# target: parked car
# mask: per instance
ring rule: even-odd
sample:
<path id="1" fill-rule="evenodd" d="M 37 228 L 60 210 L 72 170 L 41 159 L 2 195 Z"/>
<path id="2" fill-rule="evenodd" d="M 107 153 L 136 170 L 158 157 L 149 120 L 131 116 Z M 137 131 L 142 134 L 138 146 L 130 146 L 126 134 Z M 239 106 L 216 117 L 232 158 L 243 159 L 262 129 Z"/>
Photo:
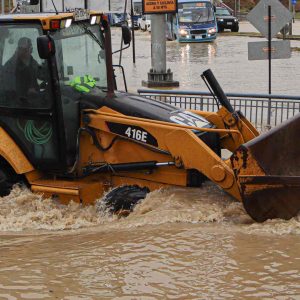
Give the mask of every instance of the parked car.
<path id="1" fill-rule="evenodd" d="M 133 18 L 134 28 L 135 30 L 140 28 L 139 27 L 138 21 L 141 17 L 141 15 L 134 15 Z M 132 28 L 132 21 L 131 16 L 132 15 L 128 14 L 127 25 L 128 23 L 129 28 Z"/>
<path id="2" fill-rule="evenodd" d="M 215 13 L 217 21 L 218 31 L 219 32 L 223 32 L 225 28 L 226 29 L 230 29 L 233 32 L 238 32 L 239 30 L 239 20 L 234 16 L 232 14 L 227 8 L 223 7 L 216 7 L 216 13 Z"/>
<path id="3" fill-rule="evenodd" d="M 149 15 L 142 15 L 140 19 L 139 17 L 138 24 L 139 28 L 144 31 L 151 31 L 151 16 Z"/>
<path id="4" fill-rule="evenodd" d="M 128 18 L 128 17 L 127 13 L 123 14 L 125 13 L 113 12 L 109 12 L 108 15 L 109 21 L 111 26 L 120 26 L 126 22 Z"/>

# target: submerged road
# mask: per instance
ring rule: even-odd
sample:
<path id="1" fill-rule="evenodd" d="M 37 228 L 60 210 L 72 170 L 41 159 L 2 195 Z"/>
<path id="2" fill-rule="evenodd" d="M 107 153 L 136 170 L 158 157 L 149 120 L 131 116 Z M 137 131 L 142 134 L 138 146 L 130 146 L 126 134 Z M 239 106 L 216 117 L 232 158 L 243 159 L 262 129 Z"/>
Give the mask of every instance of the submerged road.
<path id="1" fill-rule="evenodd" d="M 216 40 L 211 43 L 187 43 L 167 42 L 167 67 L 171 69 L 174 74 L 174 79 L 179 81 L 180 85 L 179 89 L 186 90 L 197 90 L 208 91 L 200 76 L 203 71 L 209 68 L 213 71 L 225 92 L 250 93 L 268 93 L 268 60 L 256 61 L 248 61 L 248 42 L 267 40 L 259 37 L 233 36 L 226 34 L 219 34 Z M 122 57 L 122 63 L 125 69 L 127 79 L 128 87 L 133 92 L 140 88 L 142 80 L 147 79 L 147 74 L 151 67 L 151 34 L 147 32 L 135 31 L 136 43 L 136 64 L 132 64 L 132 50 L 131 48 L 124 51 Z M 273 94 L 300 95 L 300 87 L 299 83 L 300 73 L 300 51 L 292 51 L 290 59 L 272 60 L 272 90 Z M 113 28 L 113 49 L 116 50 L 120 48 L 120 28 Z M 248 22 L 241 22 L 240 28 L 240 32 L 255 32 L 254 27 Z M 118 85 L 120 89 L 124 89 L 120 73 L 117 73 L 118 77 Z M 291 47 L 300 47 L 300 41 L 292 41 L 291 42 Z M 300 32 L 300 22 L 296 21 L 295 32 Z M 114 57 L 114 63 L 119 63 L 119 56 L 117 53 Z"/>

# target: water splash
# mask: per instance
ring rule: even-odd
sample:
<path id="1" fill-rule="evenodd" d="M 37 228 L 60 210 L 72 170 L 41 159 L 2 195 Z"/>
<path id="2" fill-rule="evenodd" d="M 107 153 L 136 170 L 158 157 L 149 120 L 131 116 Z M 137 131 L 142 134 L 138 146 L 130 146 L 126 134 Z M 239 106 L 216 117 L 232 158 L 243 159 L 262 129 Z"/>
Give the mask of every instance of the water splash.
<path id="1" fill-rule="evenodd" d="M 241 203 L 234 200 L 215 185 L 209 182 L 201 188 L 184 188 L 174 187 L 166 189 L 157 190 L 148 194 L 146 198 L 141 202 L 127 218 L 120 218 L 108 214 L 103 206 L 100 211 L 94 206 L 83 206 L 72 201 L 67 205 L 63 205 L 52 199 L 44 199 L 39 195 L 31 193 L 25 186 L 16 185 L 9 196 L 0 198 L 0 232 L 17 232 L 29 230 L 42 230 L 53 231 L 89 228 L 101 225 L 101 227 L 118 229 L 172 223 L 213 223 L 222 226 L 234 225 L 236 230 L 255 234 L 259 233 L 282 234 L 300 234 L 300 215 L 288 221 L 280 220 L 271 220 L 261 224 L 256 224 L 246 213 Z"/>
<path id="2" fill-rule="evenodd" d="M 85 227 L 93 226 L 106 220 L 98 214 L 93 206 L 89 206 L 83 207 L 75 202 L 71 202 L 67 205 L 62 205 L 52 199 L 45 199 L 40 195 L 34 194 L 25 187 L 23 186 L 16 185 L 9 195 L 0 199 L 0 231 L 20 231 L 36 229 L 55 230 L 75 229 Z"/>
<path id="3" fill-rule="evenodd" d="M 256 223 L 249 226 L 248 231 L 251 234 L 258 234 L 265 233 L 269 234 L 270 233 L 274 234 L 281 235 L 293 234 L 300 235 L 300 214 L 298 214 L 298 215 L 290 220 L 282 220 L 278 219 L 274 220 L 268 220 L 262 224 Z"/>

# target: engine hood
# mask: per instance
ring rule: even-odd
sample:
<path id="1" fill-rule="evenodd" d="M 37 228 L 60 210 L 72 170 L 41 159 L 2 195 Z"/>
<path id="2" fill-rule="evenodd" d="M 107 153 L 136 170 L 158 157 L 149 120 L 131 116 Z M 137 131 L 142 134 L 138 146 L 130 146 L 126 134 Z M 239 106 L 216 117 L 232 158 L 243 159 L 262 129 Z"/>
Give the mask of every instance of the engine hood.
<path id="1" fill-rule="evenodd" d="M 167 122 L 203 128 L 210 128 L 214 127 L 213 124 L 209 123 L 206 119 L 193 113 L 160 101 L 147 98 L 137 95 L 120 92 L 116 92 L 112 98 L 102 97 L 98 95 L 89 94 L 82 97 L 82 108 L 90 108 L 97 109 L 106 106 L 118 112 L 128 116 L 136 117 Z"/>

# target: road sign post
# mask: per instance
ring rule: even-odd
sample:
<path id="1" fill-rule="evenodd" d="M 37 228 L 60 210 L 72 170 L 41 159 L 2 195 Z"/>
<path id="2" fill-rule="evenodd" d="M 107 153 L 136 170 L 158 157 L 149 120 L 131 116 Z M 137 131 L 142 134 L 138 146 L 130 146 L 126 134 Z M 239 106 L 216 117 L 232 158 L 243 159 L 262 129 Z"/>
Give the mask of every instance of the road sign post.
<path id="1" fill-rule="evenodd" d="M 271 9 L 271 5 L 268 5 L 268 52 L 269 70 L 269 95 L 271 95 L 271 50 L 272 52 L 271 45 Z M 271 117 L 271 98 L 269 98 L 268 107 L 268 117 L 267 124 L 270 125 Z"/>
<path id="2" fill-rule="evenodd" d="M 272 43 L 272 39 L 292 18 L 290 11 L 285 8 L 278 0 L 261 0 L 250 12 L 247 16 L 247 18 L 259 31 L 262 34 L 267 38 L 267 43 L 263 42 L 256 42 L 248 43 L 248 60 L 268 59 L 268 71 L 269 75 L 268 86 L 268 90 L 270 97 L 268 107 L 268 124 L 270 124 L 271 112 L 271 93 L 272 89 L 271 82 L 271 66 L 272 58 L 290 58 L 290 41 L 277 41 Z"/>

